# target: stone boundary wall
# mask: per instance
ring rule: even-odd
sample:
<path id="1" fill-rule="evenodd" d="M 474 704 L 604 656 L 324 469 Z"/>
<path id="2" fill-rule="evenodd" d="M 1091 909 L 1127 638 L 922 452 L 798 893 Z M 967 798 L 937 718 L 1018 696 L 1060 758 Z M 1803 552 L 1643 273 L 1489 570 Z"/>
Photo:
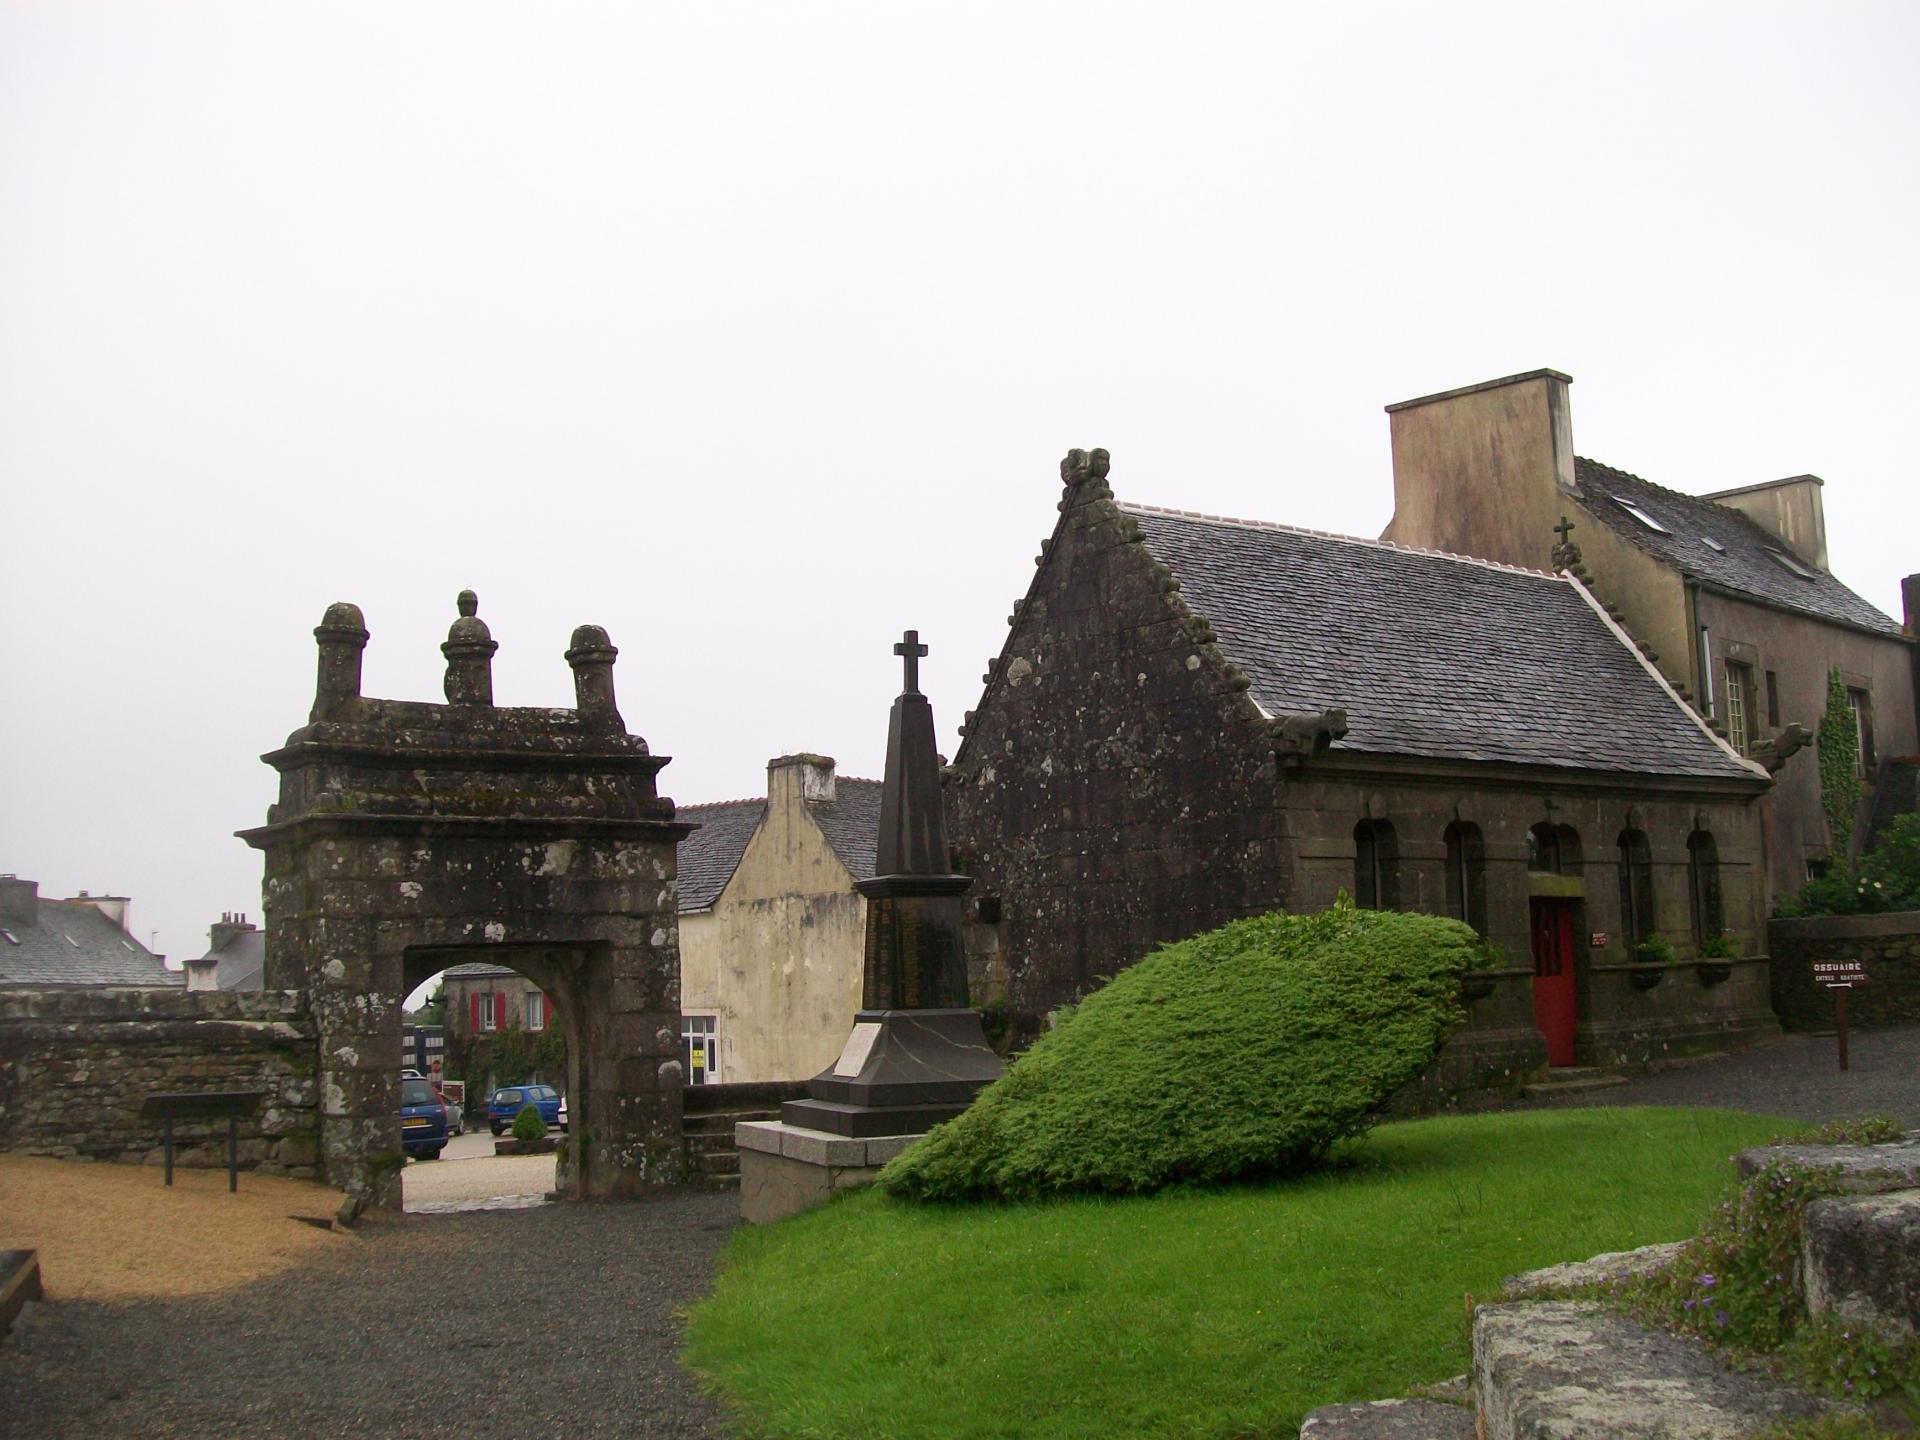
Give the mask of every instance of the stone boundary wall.
<path id="1" fill-rule="evenodd" d="M 1848 994 L 1849 1025 L 1920 1025 L 1920 910 L 1872 915 L 1801 917 L 1769 921 L 1772 1002 L 1785 1030 L 1794 1031 L 1831 1029 L 1834 1022 L 1834 996 L 1814 981 L 1812 968 L 1815 961 L 1859 960 L 1865 965 L 1867 983 L 1854 987 Z"/>
<path id="2" fill-rule="evenodd" d="M 317 1136 L 315 1028 L 295 992 L 195 992 L 129 989 L 0 991 L 0 1149 L 47 1156 L 159 1164 L 162 1125 L 139 1114 L 147 1095 L 158 1092 L 260 1089 L 268 1092 L 256 1116 L 240 1121 L 238 1150 L 241 1167 L 302 1178 L 316 1176 Z M 185 1166 L 225 1166 L 226 1121 L 181 1121 L 175 1123 L 176 1163 Z"/>

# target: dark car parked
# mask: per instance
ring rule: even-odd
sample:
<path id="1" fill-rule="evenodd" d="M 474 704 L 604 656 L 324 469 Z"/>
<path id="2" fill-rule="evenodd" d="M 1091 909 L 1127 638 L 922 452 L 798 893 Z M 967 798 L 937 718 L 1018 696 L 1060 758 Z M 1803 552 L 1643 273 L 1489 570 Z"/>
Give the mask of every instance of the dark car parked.
<path id="1" fill-rule="evenodd" d="M 428 1080 L 415 1078 L 403 1078 L 401 1084 L 401 1115 L 402 1147 L 406 1155 L 423 1159 L 437 1159 L 448 1142 L 447 1112 L 444 1104 Z"/>
<path id="2" fill-rule="evenodd" d="M 492 1133 L 497 1136 L 510 1128 L 520 1111 L 528 1105 L 534 1106 L 549 1127 L 558 1127 L 560 1120 L 561 1096 L 550 1086 L 536 1084 L 502 1088 L 495 1091 L 488 1104 L 488 1122 Z"/>

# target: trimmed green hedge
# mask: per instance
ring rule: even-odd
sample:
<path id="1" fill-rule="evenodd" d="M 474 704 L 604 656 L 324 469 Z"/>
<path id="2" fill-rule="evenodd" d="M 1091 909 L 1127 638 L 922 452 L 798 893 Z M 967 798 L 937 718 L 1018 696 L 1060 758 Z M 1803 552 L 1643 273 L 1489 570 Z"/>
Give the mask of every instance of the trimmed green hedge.
<path id="1" fill-rule="evenodd" d="M 1479 959 L 1479 936 L 1459 922 L 1431 916 L 1362 910 L 1343 904 L 1310 917 L 1280 914 L 1245 920 L 1167 947 L 1133 965 L 1062 1018 L 959 1118 L 936 1129 L 884 1168 L 878 1182 L 893 1194 L 919 1199 L 1030 1198 L 1065 1192 L 1145 1193 L 1188 1180 L 1206 1182 L 1300 1170 L 1320 1163 L 1333 1143 L 1369 1129 L 1382 1102 L 1428 1065 L 1448 1031 L 1461 1020 L 1459 977 Z"/>

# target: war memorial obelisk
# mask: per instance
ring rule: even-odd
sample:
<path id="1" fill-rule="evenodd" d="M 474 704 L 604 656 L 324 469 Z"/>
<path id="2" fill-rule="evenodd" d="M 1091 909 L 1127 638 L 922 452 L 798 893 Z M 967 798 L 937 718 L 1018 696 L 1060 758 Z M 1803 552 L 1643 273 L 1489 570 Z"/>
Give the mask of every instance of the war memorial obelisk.
<path id="1" fill-rule="evenodd" d="M 929 652 L 913 630 L 893 649 L 904 661 L 904 684 L 890 714 L 874 877 L 855 884 L 867 901 L 862 1004 L 838 1061 L 808 1082 L 808 1098 L 783 1104 L 780 1122 L 743 1123 L 736 1131 L 741 1157 L 743 1214 L 751 1221 L 772 1219 L 817 1204 L 836 1190 L 862 1183 L 913 1139 L 965 1110 L 981 1088 L 1004 1073 L 1004 1064 L 986 1043 L 979 1014 L 969 1004 L 963 941 L 964 897 L 973 880 L 952 872 L 942 813 L 939 759 L 930 704 L 918 687 L 918 660 Z"/>

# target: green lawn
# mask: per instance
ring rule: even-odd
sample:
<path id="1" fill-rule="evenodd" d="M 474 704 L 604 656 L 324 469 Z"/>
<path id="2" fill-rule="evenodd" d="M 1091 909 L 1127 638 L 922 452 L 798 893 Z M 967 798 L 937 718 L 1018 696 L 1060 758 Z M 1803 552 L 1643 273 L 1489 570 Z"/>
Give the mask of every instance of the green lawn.
<path id="1" fill-rule="evenodd" d="M 1730 1154 L 1791 1128 L 1787 1122 L 1727 1112 L 1621 1108 L 1452 1118 L 1384 1126 L 1340 1151 L 1341 1168 L 1305 1179 L 1139 1198 L 960 1207 L 917 1206 L 870 1190 L 780 1224 L 740 1231 L 712 1297 L 694 1311 L 687 1358 L 735 1407 L 749 1433 L 781 1437 L 939 1437 L 1292 1436 L 1304 1412 L 1325 1402 L 1389 1397 L 1467 1368 L 1464 1295 L 1493 1296 L 1506 1273 L 1691 1234 L 1731 1183 Z"/>

